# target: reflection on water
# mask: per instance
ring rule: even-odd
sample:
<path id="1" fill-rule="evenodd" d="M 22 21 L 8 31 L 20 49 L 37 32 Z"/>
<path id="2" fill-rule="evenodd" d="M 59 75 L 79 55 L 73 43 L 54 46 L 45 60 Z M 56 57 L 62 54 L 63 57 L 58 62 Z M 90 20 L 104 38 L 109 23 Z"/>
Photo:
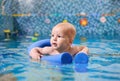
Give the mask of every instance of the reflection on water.
<path id="1" fill-rule="evenodd" d="M 54 65 L 44 61 L 45 62 L 37 62 L 31 61 L 29 57 L 27 52 L 27 48 L 32 42 L 25 40 L 24 41 L 12 42 L 14 41 L 8 42 L 0 42 L 0 74 L 5 75 L 10 74 L 12 73 L 17 80 L 18 81 L 58 81 L 120 81 L 120 69 L 119 71 L 120 65 L 120 51 L 119 53 L 120 47 L 120 42 L 117 40 L 97 40 L 91 41 L 89 40 L 85 42 L 81 42 L 81 45 L 85 45 L 89 47 L 90 51 L 89 57 L 89 63 L 87 64 L 77 64 L 59 65 Z M 0 76 L 0 79 L 4 77 Z"/>

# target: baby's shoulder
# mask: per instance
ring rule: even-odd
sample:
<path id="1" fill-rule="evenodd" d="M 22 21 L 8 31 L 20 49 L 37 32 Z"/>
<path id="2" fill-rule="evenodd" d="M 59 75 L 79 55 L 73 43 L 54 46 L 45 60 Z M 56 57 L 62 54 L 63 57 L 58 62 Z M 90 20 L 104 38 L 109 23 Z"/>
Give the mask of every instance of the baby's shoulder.
<path id="1" fill-rule="evenodd" d="M 70 52 L 72 55 L 76 54 L 78 52 L 79 48 L 79 46 L 72 46 Z"/>
<path id="2" fill-rule="evenodd" d="M 78 50 L 82 48 L 82 46 L 79 46 L 75 45 L 77 46 L 72 46 L 72 49 L 75 50 L 75 49 Z"/>
<path id="3" fill-rule="evenodd" d="M 81 46 L 72 46 L 71 49 L 72 47 L 71 52 L 72 50 L 75 54 L 76 53 L 82 50 L 84 48 Z"/>

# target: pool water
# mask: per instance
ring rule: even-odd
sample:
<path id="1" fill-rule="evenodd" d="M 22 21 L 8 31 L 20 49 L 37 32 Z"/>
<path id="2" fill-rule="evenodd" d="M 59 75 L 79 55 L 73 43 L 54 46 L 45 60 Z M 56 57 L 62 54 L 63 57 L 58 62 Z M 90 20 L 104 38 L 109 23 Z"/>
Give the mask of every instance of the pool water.
<path id="1" fill-rule="evenodd" d="M 88 64 L 78 65 L 73 64 L 61 65 L 54 65 L 47 62 L 33 61 L 29 58 L 29 56 L 27 52 L 27 48 L 30 44 L 34 43 L 27 39 L 23 39 L 25 40 L 9 41 L 1 41 L 0 44 L 0 81 L 1 81 L 8 78 L 10 80 L 12 81 L 16 80 L 17 81 L 120 81 L 120 42 L 119 40 L 111 39 L 113 40 L 103 39 L 90 39 L 79 41 L 81 40 L 77 39 L 74 41 L 74 44 L 79 45 L 84 45 L 88 46 L 90 51 L 89 56 L 89 62 Z M 9 78 L 7 77 L 11 77 Z M 7 75 L 8 74 L 10 75 Z M 5 76 L 6 75 L 8 76 Z"/>

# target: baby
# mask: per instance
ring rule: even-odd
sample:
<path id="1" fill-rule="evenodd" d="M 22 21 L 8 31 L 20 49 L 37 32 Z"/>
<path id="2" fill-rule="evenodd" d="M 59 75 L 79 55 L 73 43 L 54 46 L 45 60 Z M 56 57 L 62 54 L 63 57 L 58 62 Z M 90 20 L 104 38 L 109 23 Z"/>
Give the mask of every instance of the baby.
<path id="1" fill-rule="evenodd" d="M 88 48 L 85 46 L 74 46 L 72 45 L 74 38 L 76 34 L 76 32 L 75 28 L 72 24 L 68 23 L 60 23 L 58 24 L 54 27 L 53 27 L 51 35 L 51 39 L 50 40 L 51 46 L 47 46 L 43 48 L 37 47 L 33 48 L 30 52 L 30 56 L 34 59 L 36 59 L 36 60 L 41 58 L 42 56 L 46 54 L 53 55 L 59 54 L 63 52 L 68 52 L 73 56 L 79 52 L 83 52 L 87 54 L 88 54 Z"/>

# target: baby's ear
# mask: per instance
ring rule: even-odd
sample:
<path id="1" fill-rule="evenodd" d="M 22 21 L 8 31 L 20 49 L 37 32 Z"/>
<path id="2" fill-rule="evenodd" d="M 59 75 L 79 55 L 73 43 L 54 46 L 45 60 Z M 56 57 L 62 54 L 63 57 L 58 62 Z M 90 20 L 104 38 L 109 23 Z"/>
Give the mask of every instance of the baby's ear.
<path id="1" fill-rule="evenodd" d="M 73 40 L 71 38 L 69 41 L 71 45 L 73 41 Z"/>

